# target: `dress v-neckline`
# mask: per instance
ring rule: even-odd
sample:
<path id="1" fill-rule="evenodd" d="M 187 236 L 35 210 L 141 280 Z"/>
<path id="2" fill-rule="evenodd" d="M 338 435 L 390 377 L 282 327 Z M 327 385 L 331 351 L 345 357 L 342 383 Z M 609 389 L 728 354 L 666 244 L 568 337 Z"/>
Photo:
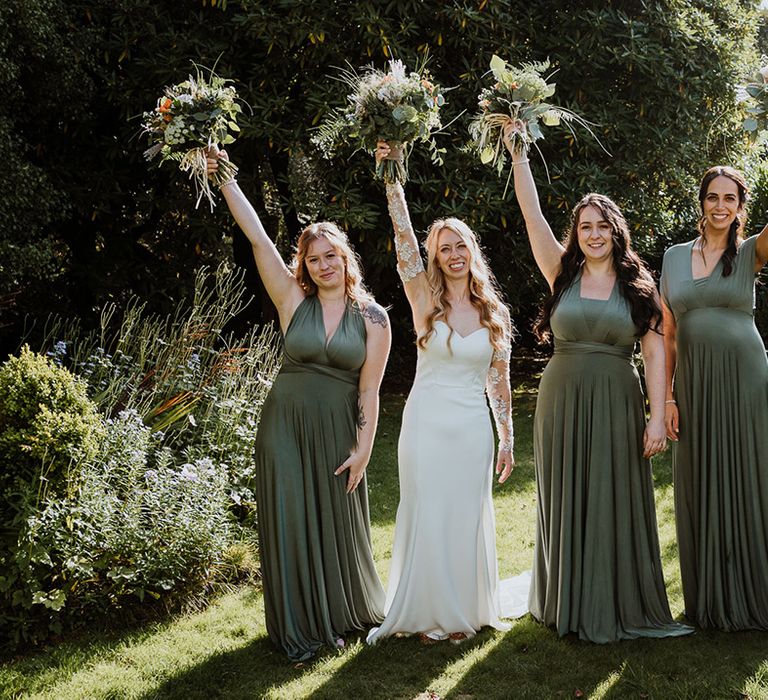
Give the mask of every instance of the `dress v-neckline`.
<path id="1" fill-rule="evenodd" d="M 338 333 L 346 316 L 348 309 L 348 303 L 345 301 L 343 312 L 336 327 L 329 337 L 325 322 L 323 311 L 322 303 L 316 295 L 315 297 L 319 306 L 320 320 L 320 324 L 323 331 L 324 349 L 326 352 Z"/>
<path id="2" fill-rule="evenodd" d="M 693 257 L 695 253 L 694 247 L 696 242 L 699 239 L 695 239 L 691 242 L 689 254 L 689 264 L 688 268 L 691 281 L 695 284 L 709 281 L 715 273 L 720 267 L 722 260 L 722 253 L 715 264 L 712 268 L 709 274 L 699 277 L 694 277 L 693 272 Z"/>

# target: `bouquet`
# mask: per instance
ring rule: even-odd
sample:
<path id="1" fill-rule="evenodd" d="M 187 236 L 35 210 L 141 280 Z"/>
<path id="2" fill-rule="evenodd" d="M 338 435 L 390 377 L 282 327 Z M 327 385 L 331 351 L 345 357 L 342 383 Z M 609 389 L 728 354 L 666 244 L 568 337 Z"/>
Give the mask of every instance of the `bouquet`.
<path id="1" fill-rule="evenodd" d="M 768 64 L 757 70 L 751 77 L 750 81 L 738 87 L 737 96 L 739 101 L 747 104 L 747 116 L 742 123 L 742 127 L 752 141 L 756 140 L 759 134 L 768 130 Z M 763 56 L 763 63 L 767 62 Z"/>
<path id="2" fill-rule="evenodd" d="M 372 153 L 380 139 L 389 142 L 395 154 L 402 150 L 402 158 L 381 161 L 376 168 L 376 176 L 389 183 L 406 181 L 408 156 L 415 140 L 429 143 L 432 161 L 440 165 L 445 148 L 438 148 L 433 137 L 441 127 L 439 111 L 445 102 L 444 91 L 432 82 L 430 74 L 423 67 L 408 74 L 401 60 L 390 60 L 387 73 L 369 66 L 361 75 L 351 69 L 342 71 L 338 79 L 350 88 L 345 107 L 334 110 L 318 129 L 312 140 L 327 157 L 331 157 L 340 145 L 345 143 Z"/>
<path id="3" fill-rule="evenodd" d="M 543 77 L 550 66 L 549 62 L 539 62 L 523 63 L 518 67 L 511 66 L 495 54 L 490 61 L 490 68 L 496 83 L 481 91 L 478 98 L 480 111 L 469 123 L 470 138 L 469 149 L 477 153 L 482 163 L 494 166 L 499 174 L 503 173 L 507 160 L 507 151 L 504 145 L 504 128 L 511 123 L 516 127 L 511 135 L 513 150 L 521 149 L 526 153 L 536 141 L 543 138 L 542 126 L 556 126 L 562 122 L 573 134 L 572 122 L 584 127 L 592 136 L 597 138 L 590 127 L 590 123 L 568 109 L 546 102 L 555 93 L 555 84 L 548 82 L 552 74 Z"/>
<path id="4" fill-rule="evenodd" d="M 152 146 L 143 153 L 146 159 L 151 160 L 159 156 L 161 164 L 167 161 L 175 161 L 182 172 L 188 172 L 195 185 L 197 197 L 196 208 L 204 196 L 209 201 L 212 211 L 214 203 L 207 171 L 207 149 L 216 144 L 226 145 L 236 140 L 229 132 L 238 132 L 237 115 L 242 112 L 235 89 L 230 84 L 230 80 L 219 77 L 212 70 L 207 80 L 198 68 L 196 75 L 181 83 L 165 88 L 163 96 L 158 99 L 155 109 L 143 114 L 142 131 L 148 133 Z M 218 169 L 211 178 L 216 186 L 233 180 L 238 168 L 228 160 L 220 159 Z"/>

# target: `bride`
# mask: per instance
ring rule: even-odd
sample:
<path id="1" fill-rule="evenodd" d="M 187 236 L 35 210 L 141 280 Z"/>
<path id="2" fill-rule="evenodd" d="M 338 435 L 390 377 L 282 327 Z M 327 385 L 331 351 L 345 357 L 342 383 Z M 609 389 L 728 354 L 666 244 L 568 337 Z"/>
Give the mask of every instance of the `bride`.
<path id="1" fill-rule="evenodd" d="M 417 338 L 418 357 L 415 381 L 405 406 L 399 444 L 400 501 L 397 514 L 384 622 L 368 634 L 368 642 L 399 633 L 418 633 L 424 638 L 462 640 L 487 625 L 503 630 L 510 628 L 502 621 L 495 542 L 495 526 L 491 490 L 494 438 L 484 391 L 488 393 L 500 440 L 495 470 L 503 484 L 514 466 L 509 374 L 511 322 L 474 233 L 460 219 L 448 218 L 433 222 L 426 240 L 427 269 L 423 265 L 401 185 L 387 185 L 388 206 L 394 227 L 398 269 L 412 312 Z M 378 160 L 395 156 L 388 143 L 380 141 L 376 154 Z M 527 598 L 527 583 L 520 599 Z M 524 605 L 515 614 L 527 611 Z"/>

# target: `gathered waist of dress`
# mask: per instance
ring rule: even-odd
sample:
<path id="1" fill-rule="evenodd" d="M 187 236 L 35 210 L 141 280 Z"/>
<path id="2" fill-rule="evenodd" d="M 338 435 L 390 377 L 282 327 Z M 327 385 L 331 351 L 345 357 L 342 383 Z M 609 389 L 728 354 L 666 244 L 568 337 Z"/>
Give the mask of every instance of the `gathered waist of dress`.
<path id="1" fill-rule="evenodd" d="M 357 387 L 359 383 L 359 371 L 342 369 L 328 366 L 316 363 L 295 363 L 286 359 L 278 374 L 278 378 L 282 375 L 305 375 L 308 377 L 325 377 L 336 380 Z"/>
<path id="2" fill-rule="evenodd" d="M 573 355 L 596 354 L 603 354 L 619 358 L 631 362 L 634 345 L 623 345 L 621 346 L 591 341 L 571 341 L 555 338 L 554 349 L 554 355 Z"/>

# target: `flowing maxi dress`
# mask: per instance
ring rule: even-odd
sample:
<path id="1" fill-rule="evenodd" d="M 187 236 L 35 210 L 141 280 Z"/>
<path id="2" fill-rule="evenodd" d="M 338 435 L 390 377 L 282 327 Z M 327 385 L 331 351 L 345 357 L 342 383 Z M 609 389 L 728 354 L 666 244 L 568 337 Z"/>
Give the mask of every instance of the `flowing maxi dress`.
<path id="1" fill-rule="evenodd" d="M 266 622 L 269 637 L 293 660 L 308 660 L 323 643 L 333 646 L 344 632 L 367 629 L 383 619 L 384 592 L 374 566 L 371 545 L 366 477 L 352 494 L 346 494 L 347 475 L 334 476 L 334 471 L 345 461 L 356 442 L 359 374 L 366 357 L 366 332 L 364 320 L 356 306 L 348 303 L 337 331 L 326 344 L 321 304 L 316 296 L 307 296 L 297 308 L 284 335 L 284 362 L 264 405 L 255 448 L 255 477 Z"/>
<path id="2" fill-rule="evenodd" d="M 608 301 L 582 298 L 580 275 L 563 295 L 550 318 L 556 348 L 541 378 L 534 423 L 534 449 L 537 484 L 537 520 L 533 576 L 529 605 L 532 615 L 561 634 L 576 633 L 581 639 L 599 643 L 642 637 L 678 636 L 692 632 L 691 628 L 672 621 L 661 566 L 650 461 L 643 458 L 644 400 L 632 355 L 637 335 L 628 304 L 620 294 L 617 282 Z"/>
<path id="3" fill-rule="evenodd" d="M 677 362 L 674 389 L 680 416 L 679 441 L 674 445 L 673 466 L 678 542 L 686 616 L 698 626 L 732 630 L 755 629 L 768 630 L 768 363 L 764 345 L 753 321 L 756 236 L 741 243 L 730 275 L 724 278 L 721 260 L 707 278 L 692 279 L 693 241 L 673 246 L 665 253 L 661 282 L 662 296 L 676 319 Z"/>

